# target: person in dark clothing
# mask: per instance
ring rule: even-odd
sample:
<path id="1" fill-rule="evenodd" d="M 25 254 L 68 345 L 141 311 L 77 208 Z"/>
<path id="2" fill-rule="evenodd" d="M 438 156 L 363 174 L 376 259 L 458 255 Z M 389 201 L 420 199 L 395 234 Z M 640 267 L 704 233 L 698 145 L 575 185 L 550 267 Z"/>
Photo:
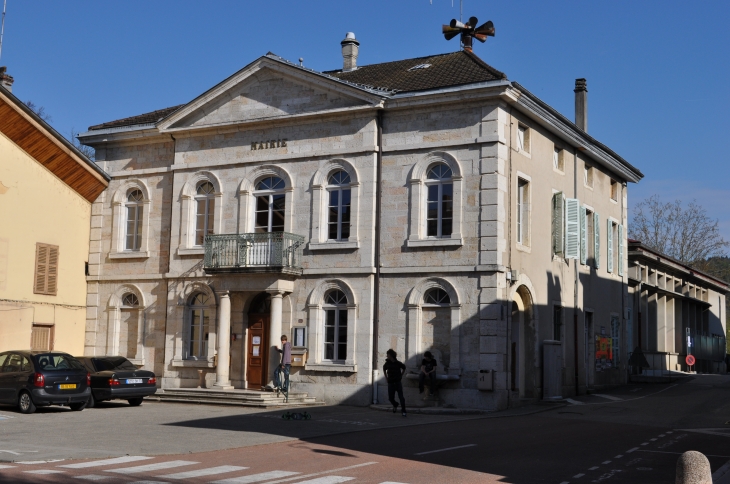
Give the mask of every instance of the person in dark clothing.
<path id="1" fill-rule="evenodd" d="M 433 397 L 436 381 L 436 372 L 437 362 L 430 352 L 426 351 L 423 358 L 419 374 L 419 392 L 423 394 L 426 381 L 428 378 L 429 394 Z"/>
<path id="2" fill-rule="evenodd" d="M 401 380 L 406 371 L 406 366 L 401 362 L 397 360 L 397 354 L 393 349 L 389 349 L 386 354 L 387 356 L 385 364 L 383 366 L 383 371 L 388 383 L 388 394 L 389 400 L 393 406 L 393 413 L 397 413 L 398 404 L 395 400 L 395 394 L 398 393 L 403 417 L 407 417 L 406 410 L 405 399 L 403 393 L 403 389 Z"/>

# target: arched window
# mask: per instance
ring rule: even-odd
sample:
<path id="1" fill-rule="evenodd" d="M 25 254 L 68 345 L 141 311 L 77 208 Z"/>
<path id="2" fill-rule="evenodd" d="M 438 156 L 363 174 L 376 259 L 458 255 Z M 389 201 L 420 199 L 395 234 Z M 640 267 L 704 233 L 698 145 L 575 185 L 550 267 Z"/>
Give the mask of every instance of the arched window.
<path id="1" fill-rule="evenodd" d="M 126 214 L 125 250 L 134 251 L 139 251 L 141 246 L 142 238 L 143 216 L 143 206 L 144 196 L 141 190 L 132 188 L 127 195 L 127 200 L 125 204 Z"/>
<path id="2" fill-rule="evenodd" d="M 255 232 L 259 233 L 272 232 L 284 232 L 285 210 L 285 183 L 283 179 L 275 176 L 269 176 L 259 180 L 256 184 L 256 191 L 254 194 L 256 198 L 255 219 Z"/>
<path id="3" fill-rule="evenodd" d="M 329 201 L 328 206 L 328 240 L 347 240 L 350 234 L 351 200 L 350 177 L 348 173 L 342 170 L 338 170 L 328 177 L 328 184 L 327 188 Z"/>
<path id="4" fill-rule="evenodd" d="M 447 292 L 442 289 L 438 288 L 434 288 L 427 291 L 424 296 L 424 305 L 432 305 L 447 306 L 451 304 L 450 298 Z"/>
<path id="5" fill-rule="evenodd" d="M 430 167 L 427 173 L 426 185 L 427 189 L 426 218 L 427 237 L 450 237 L 452 233 L 453 221 L 453 190 L 452 171 L 445 163 L 438 163 Z"/>
<path id="6" fill-rule="evenodd" d="M 206 358 L 208 355 L 208 338 L 210 327 L 209 300 L 209 296 L 203 293 L 196 293 L 190 298 L 189 305 L 189 327 L 187 333 L 187 353 L 186 358 Z"/>
<path id="7" fill-rule="evenodd" d="M 133 293 L 128 293 L 123 296 L 122 301 L 122 307 L 131 308 L 137 308 L 139 305 L 139 301 L 137 296 Z"/>
<path id="8" fill-rule="evenodd" d="M 215 189 L 212 183 L 208 181 L 204 181 L 198 184 L 195 197 L 196 205 L 196 219 L 195 246 L 203 246 L 206 236 L 214 233 L 215 201 Z"/>
<path id="9" fill-rule="evenodd" d="M 348 323 L 347 298 L 343 291 L 335 289 L 327 293 L 324 299 L 325 322 L 324 333 L 324 348 L 323 359 L 331 361 L 344 361 L 347 357 L 347 329 Z"/>

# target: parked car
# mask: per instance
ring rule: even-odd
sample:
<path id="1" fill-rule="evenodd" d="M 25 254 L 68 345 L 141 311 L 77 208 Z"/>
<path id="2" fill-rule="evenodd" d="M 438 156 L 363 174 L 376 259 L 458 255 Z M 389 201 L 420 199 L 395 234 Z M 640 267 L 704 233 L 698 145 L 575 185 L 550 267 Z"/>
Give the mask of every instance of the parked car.
<path id="1" fill-rule="evenodd" d="M 91 395 L 88 402 L 87 407 L 92 409 L 98 402 L 116 399 L 126 399 L 133 407 L 141 404 L 145 396 L 153 395 L 156 391 L 156 377 L 153 372 L 139 369 L 126 358 L 118 356 L 100 356 L 98 357 L 76 357 L 91 373 Z"/>
<path id="2" fill-rule="evenodd" d="M 66 353 L 41 351 L 8 351 L 0 353 L 0 403 L 17 405 L 22 413 L 33 413 L 37 407 L 53 405 L 67 405 L 74 411 L 84 410 L 91 394 L 90 385 L 90 372 L 74 357 Z"/>

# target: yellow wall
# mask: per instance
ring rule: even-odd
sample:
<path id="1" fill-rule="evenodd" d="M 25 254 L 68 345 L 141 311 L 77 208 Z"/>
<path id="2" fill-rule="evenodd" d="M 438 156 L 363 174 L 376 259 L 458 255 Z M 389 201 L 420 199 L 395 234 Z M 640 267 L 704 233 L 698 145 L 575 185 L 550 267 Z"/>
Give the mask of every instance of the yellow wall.
<path id="1" fill-rule="evenodd" d="M 88 255 L 91 204 L 0 133 L 0 234 L 0 351 L 29 348 L 32 323 L 54 324 L 54 349 L 81 356 L 84 347 L 86 292 L 85 265 Z M 59 245 L 58 288 L 56 297 L 33 293 L 36 243 Z"/>

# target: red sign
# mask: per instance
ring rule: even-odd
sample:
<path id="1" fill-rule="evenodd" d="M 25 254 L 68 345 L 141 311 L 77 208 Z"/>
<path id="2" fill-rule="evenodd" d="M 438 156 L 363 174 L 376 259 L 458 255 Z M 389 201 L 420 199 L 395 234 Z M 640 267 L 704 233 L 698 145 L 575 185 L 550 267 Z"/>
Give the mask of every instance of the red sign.
<path id="1" fill-rule="evenodd" d="M 687 355 L 686 358 L 686 362 L 688 366 L 692 366 L 694 365 L 696 361 L 694 356 L 692 355 Z"/>

